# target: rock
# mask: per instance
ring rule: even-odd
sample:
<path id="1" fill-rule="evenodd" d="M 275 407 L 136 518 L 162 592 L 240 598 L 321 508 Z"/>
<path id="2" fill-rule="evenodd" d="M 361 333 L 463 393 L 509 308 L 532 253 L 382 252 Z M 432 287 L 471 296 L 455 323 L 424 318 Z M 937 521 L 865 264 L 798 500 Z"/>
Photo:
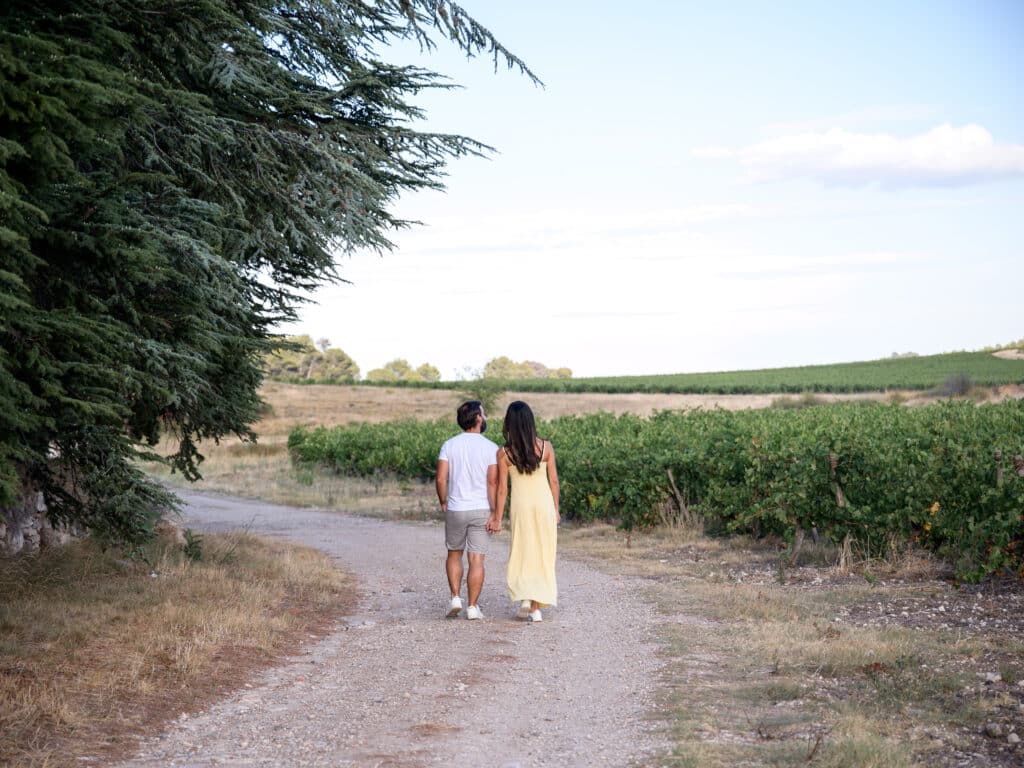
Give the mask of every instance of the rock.
<path id="1" fill-rule="evenodd" d="M 998 683 L 1003 679 L 999 673 L 991 672 L 986 673 L 977 673 L 977 676 L 985 682 L 988 683 Z"/>
<path id="2" fill-rule="evenodd" d="M 1001 725 L 995 722 L 989 722 L 985 724 L 984 729 L 985 734 L 993 738 L 999 738 L 1003 736 L 1003 729 Z"/>
<path id="3" fill-rule="evenodd" d="M 24 543 L 22 551 L 28 553 L 34 553 L 39 551 L 40 547 L 40 532 L 33 522 L 27 525 L 23 526 L 22 530 Z"/>
<path id="4" fill-rule="evenodd" d="M 69 532 L 62 526 L 54 527 L 49 521 L 44 519 L 39 529 L 40 547 L 46 549 L 60 547 L 66 545 L 72 538 Z"/>
<path id="5" fill-rule="evenodd" d="M 22 527 L 19 523 L 8 522 L 6 526 L 6 534 L 2 544 L 4 552 L 11 555 L 19 553 L 23 549 L 24 543 L 24 537 Z"/>
<path id="6" fill-rule="evenodd" d="M 1012 745 L 1016 745 L 1020 743 L 1021 740 L 1019 735 L 1016 733 L 1010 733 L 1007 737 L 1007 742 Z"/>

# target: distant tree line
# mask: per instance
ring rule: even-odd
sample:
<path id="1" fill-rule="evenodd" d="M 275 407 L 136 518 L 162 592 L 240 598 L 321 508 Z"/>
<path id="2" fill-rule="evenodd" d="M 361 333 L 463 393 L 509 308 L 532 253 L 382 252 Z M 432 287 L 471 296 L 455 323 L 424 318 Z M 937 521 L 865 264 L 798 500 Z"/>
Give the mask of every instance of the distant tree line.
<path id="1" fill-rule="evenodd" d="M 360 371 L 354 360 L 341 349 L 330 347 L 330 341 L 325 338 L 320 338 L 315 346 L 311 337 L 307 335 L 288 337 L 287 345 L 265 356 L 264 366 L 267 377 L 279 379 L 298 379 L 337 382 L 354 381 L 359 379 Z"/>
<path id="2" fill-rule="evenodd" d="M 264 367 L 267 378 L 290 381 L 298 380 L 331 383 L 352 383 L 360 381 L 360 368 L 352 358 L 341 349 L 332 347 L 329 339 L 321 338 L 314 342 L 310 335 L 287 337 L 283 347 L 265 356 Z M 473 377 L 498 380 L 553 379 L 569 379 L 572 375 L 571 368 L 552 369 L 536 361 L 515 362 L 506 356 L 493 358 Z M 427 362 L 415 368 L 406 359 L 397 358 L 365 373 L 365 381 L 373 383 L 397 383 L 401 382 L 434 383 L 441 381 L 441 373 L 437 367 Z"/>
<path id="3" fill-rule="evenodd" d="M 551 369 L 536 361 L 528 361 L 516 362 L 507 357 L 503 356 L 492 359 L 486 364 L 483 371 L 483 377 L 508 380 L 537 379 L 568 379 L 572 377 L 572 370 L 566 367 Z"/>

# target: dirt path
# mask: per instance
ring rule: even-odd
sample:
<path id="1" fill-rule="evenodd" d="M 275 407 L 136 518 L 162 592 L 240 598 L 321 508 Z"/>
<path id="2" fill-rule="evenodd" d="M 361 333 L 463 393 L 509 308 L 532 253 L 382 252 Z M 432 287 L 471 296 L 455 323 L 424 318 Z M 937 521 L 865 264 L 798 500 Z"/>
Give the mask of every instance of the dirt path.
<path id="1" fill-rule="evenodd" d="M 652 635 L 660 618 L 638 595 L 631 580 L 606 575 L 562 557 L 558 564 L 560 603 L 540 625 L 514 621 L 504 589 L 508 534 L 493 539 L 482 605 L 486 620 L 443 619 L 447 595 L 443 574 L 443 532 L 437 524 L 401 524 L 185 491 L 187 524 L 196 529 L 218 531 L 247 527 L 253 533 L 280 537 L 327 551 L 358 578 L 362 597 L 357 612 L 335 631 L 206 712 L 178 720 L 167 732 L 144 743 L 128 766 L 392 766 L 468 765 L 525 768 L 529 766 L 628 766 L 668 749 L 651 714 L 660 665 Z"/>

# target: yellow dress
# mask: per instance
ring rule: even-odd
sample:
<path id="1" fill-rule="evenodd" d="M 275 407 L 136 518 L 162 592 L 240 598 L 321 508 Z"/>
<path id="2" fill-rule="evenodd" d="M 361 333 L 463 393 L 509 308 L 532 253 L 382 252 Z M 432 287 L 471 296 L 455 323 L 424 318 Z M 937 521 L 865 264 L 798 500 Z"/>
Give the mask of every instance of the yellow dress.
<path id="1" fill-rule="evenodd" d="M 507 581 L 511 599 L 516 602 L 526 600 L 536 601 L 544 607 L 557 605 L 557 588 L 555 570 L 557 539 L 557 525 L 554 501 L 547 477 L 547 461 L 542 461 L 532 474 L 523 474 L 512 464 L 508 467 L 511 480 L 510 505 L 510 549 L 507 574 Z"/>

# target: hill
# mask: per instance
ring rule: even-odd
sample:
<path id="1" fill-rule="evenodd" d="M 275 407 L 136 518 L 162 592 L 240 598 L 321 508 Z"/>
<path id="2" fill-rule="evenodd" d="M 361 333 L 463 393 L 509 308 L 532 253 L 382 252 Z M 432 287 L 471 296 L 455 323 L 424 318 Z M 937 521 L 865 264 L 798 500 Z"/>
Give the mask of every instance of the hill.
<path id="1" fill-rule="evenodd" d="M 1010 359 L 987 352 L 957 352 L 937 355 L 893 358 L 862 362 L 742 371 L 591 378 L 518 380 L 511 385 L 518 390 L 528 392 L 595 392 L 616 393 L 633 392 L 711 394 L 755 394 L 805 392 L 849 393 L 897 390 L 934 391 L 945 394 L 962 394 L 971 386 L 995 386 L 1024 384 L 1024 359 Z"/>

